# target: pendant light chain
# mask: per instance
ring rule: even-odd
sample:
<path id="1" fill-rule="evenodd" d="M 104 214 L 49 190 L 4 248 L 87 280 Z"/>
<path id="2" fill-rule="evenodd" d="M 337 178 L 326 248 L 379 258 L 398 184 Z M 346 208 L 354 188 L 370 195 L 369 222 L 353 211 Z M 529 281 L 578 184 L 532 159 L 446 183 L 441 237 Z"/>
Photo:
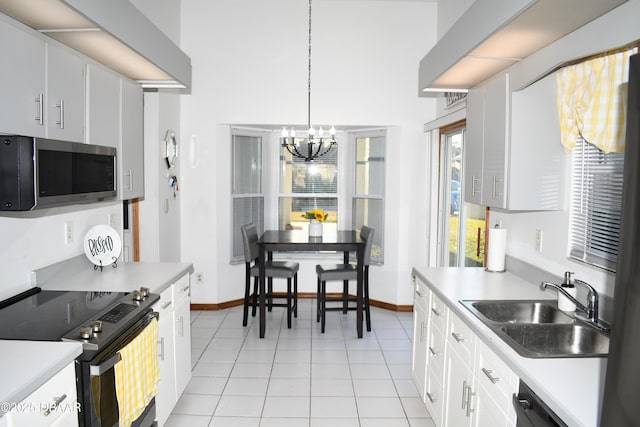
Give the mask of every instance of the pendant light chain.
<path id="1" fill-rule="evenodd" d="M 309 10 L 308 33 L 308 129 L 312 128 L 311 127 L 311 53 L 312 53 L 311 49 L 312 45 L 311 46 L 312 38 L 311 40 L 312 32 L 312 0 L 309 0 Z"/>

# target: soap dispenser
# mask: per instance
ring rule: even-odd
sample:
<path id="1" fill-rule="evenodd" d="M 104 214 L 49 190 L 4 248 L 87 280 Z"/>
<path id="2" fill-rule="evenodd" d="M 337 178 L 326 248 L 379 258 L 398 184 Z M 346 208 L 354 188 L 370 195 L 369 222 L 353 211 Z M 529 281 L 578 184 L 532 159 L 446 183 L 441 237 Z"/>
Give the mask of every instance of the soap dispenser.
<path id="1" fill-rule="evenodd" d="M 562 289 L 575 298 L 577 294 L 577 290 L 574 284 L 573 277 L 572 279 L 573 272 L 564 272 L 564 280 L 561 285 Z M 564 295 L 560 292 L 558 292 L 558 308 L 563 311 L 568 312 L 575 312 L 576 306 L 574 302 L 570 300 Z"/>

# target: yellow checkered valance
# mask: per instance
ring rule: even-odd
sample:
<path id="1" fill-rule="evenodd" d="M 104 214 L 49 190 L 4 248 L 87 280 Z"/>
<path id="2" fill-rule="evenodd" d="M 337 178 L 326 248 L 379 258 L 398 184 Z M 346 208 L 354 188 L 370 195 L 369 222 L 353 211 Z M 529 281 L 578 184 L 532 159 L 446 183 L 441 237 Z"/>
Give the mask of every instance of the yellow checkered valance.
<path id="1" fill-rule="evenodd" d="M 557 99 L 561 133 L 561 142 L 566 152 L 571 151 L 580 135 L 585 140 L 605 152 L 624 152 L 625 143 L 627 94 L 629 56 L 636 52 L 638 48 L 630 49 L 626 48 L 602 54 L 581 63 L 563 68 L 556 74 L 558 95 Z"/>

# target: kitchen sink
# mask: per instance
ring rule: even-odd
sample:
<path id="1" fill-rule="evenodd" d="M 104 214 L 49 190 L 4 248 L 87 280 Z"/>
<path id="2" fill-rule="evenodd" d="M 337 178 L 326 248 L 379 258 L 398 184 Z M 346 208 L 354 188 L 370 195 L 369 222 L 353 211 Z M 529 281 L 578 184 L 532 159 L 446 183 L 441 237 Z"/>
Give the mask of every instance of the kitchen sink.
<path id="1" fill-rule="evenodd" d="M 591 326 L 584 321 L 558 309 L 556 300 L 462 300 L 461 303 L 517 352 L 524 357 L 537 358 L 584 357 L 606 357 L 609 345 L 609 338 L 607 334 Z"/>
<path id="2" fill-rule="evenodd" d="M 518 345 L 512 347 L 520 354 L 527 357 L 593 357 L 606 356 L 609 348 L 609 337 L 589 326 L 577 324 L 572 325 L 550 324 L 541 325 L 521 324 L 511 324 L 500 327 L 500 331 L 508 338 L 507 343 L 510 339 Z"/>
<path id="3" fill-rule="evenodd" d="M 483 316 L 493 322 L 506 323 L 530 323 L 537 324 L 558 323 L 567 324 L 574 323 L 574 318 L 566 314 L 555 306 L 555 302 L 529 301 L 502 301 L 487 300 L 483 301 L 471 301 L 468 305 L 463 302 L 472 311 L 478 312 Z"/>

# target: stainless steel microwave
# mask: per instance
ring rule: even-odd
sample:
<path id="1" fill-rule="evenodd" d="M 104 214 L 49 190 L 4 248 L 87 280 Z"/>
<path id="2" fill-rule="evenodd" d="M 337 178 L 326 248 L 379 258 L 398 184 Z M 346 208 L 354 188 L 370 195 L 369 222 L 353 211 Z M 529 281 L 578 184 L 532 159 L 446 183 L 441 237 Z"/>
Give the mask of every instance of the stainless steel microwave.
<path id="1" fill-rule="evenodd" d="M 76 204 L 96 202 L 115 198 L 117 194 L 116 179 L 116 148 L 49 139 L 12 135 L 0 136 L 0 211 L 23 211 Z"/>

